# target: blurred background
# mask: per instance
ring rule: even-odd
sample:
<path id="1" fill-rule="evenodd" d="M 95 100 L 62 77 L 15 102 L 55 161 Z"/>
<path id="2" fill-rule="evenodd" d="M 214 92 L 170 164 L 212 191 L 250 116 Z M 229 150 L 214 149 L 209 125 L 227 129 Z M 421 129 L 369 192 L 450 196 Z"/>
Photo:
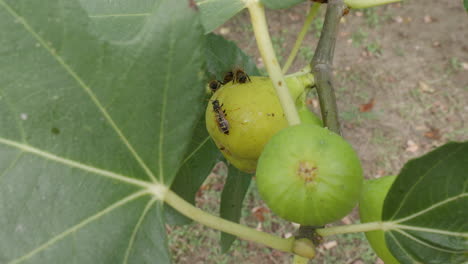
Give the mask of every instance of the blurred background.
<path id="1" fill-rule="evenodd" d="M 360 156 L 366 179 L 397 174 L 405 162 L 449 141 L 468 140 L 468 15 L 464 9 L 461 0 L 407 0 L 401 3 L 363 10 L 353 10 L 342 19 L 336 47 L 334 64 L 335 86 L 343 135 L 354 147 Z M 292 255 L 246 241 L 235 241 L 229 252 L 223 254 L 218 243 L 220 233 L 199 224 L 193 224 L 181 227 L 167 227 L 174 263 L 289 263 Z M 364 233 L 328 237 L 318 249 L 318 257 L 309 263 L 367 264 L 382 263 L 368 246 Z M 306 2 L 288 10 L 267 11 L 267 17 L 274 46 L 280 63 L 284 65 L 311 4 Z M 244 202 L 242 223 L 258 229 L 285 237 L 293 235 L 298 227 L 275 216 L 260 199 L 253 181 Z M 224 25 L 217 29 L 216 33 L 234 42 L 255 60 L 259 69 L 265 72 L 256 44 L 248 13 L 244 10 Z M 219 163 L 197 193 L 197 206 L 216 215 L 226 174 L 226 168 Z M 308 64 L 313 56 L 323 22 L 326 6 L 322 6 L 320 14 L 313 22 L 295 61 L 289 72 L 295 72 Z M 355 211 L 335 224 L 359 223 L 359 215 Z M 320 113 L 317 97 L 312 97 L 308 102 L 313 112 Z"/>

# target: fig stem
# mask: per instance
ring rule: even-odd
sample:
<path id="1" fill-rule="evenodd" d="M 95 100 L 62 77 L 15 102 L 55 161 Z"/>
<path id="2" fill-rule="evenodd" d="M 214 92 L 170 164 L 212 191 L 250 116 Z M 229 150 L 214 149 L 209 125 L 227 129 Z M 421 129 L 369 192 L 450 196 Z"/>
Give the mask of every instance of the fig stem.
<path id="1" fill-rule="evenodd" d="M 327 7 L 324 24 L 318 44 L 313 58 L 311 62 L 311 68 L 314 75 L 319 99 L 323 122 L 326 127 L 339 135 L 341 134 L 337 108 L 336 99 L 334 91 L 333 80 L 332 65 L 340 20 L 346 7 L 342 0 L 329 0 Z"/>
<path id="2" fill-rule="evenodd" d="M 180 197 L 171 190 L 167 189 L 164 194 L 164 201 L 182 214 L 195 221 L 214 229 L 228 233 L 243 239 L 263 244 L 274 249 L 297 254 L 301 252 L 294 252 L 295 240 L 294 238 L 286 239 L 253 229 L 244 225 L 232 222 L 210 214 L 200 209 L 189 203 Z"/>
<path id="3" fill-rule="evenodd" d="M 290 94 L 278 61 L 275 54 L 269 33 L 265 15 L 264 7 L 259 0 L 246 0 L 245 2 L 250 14 L 252 25 L 258 48 L 262 57 L 268 73 L 273 83 L 278 97 L 289 125 L 293 125 L 300 124 L 300 119 L 293 100 Z"/>
<path id="4" fill-rule="evenodd" d="M 339 135 L 341 134 L 336 99 L 332 80 L 333 76 L 332 69 L 332 65 L 338 30 L 340 20 L 346 7 L 342 0 L 329 0 L 327 6 L 324 23 L 318 45 L 317 45 L 314 56 L 310 64 L 312 74 L 314 75 L 316 88 L 318 95 L 323 123 L 325 127 Z M 311 227 L 301 226 L 298 231 L 298 237 L 305 237 L 310 231 Z"/>
<path id="5" fill-rule="evenodd" d="M 309 12 L 306 18 L 299 34 L 298 35 L 295 43 L 282 70 L 283 74 L 285 74 L 288 70 L 294 61 L 300 48 L 305 36 L 308 31 L 310 27 L 312 22 L 316 16 L 320 8 L 321 4 L 317 3 L 313 3 L 310 8 Z"/>
<path id="6" fill-rule="evenodd" d="M 387 230 L 394 229 L 396 223 L 390 222 L 382 222 L 373 222 L 358 224 L 344 225 L 340 226 L 336 226 L 325 228 L 320 228 L 315 231 L 321 236 L 329 236 L 333 235 L 350 233 L 365 232 L 379 230 Z"/>

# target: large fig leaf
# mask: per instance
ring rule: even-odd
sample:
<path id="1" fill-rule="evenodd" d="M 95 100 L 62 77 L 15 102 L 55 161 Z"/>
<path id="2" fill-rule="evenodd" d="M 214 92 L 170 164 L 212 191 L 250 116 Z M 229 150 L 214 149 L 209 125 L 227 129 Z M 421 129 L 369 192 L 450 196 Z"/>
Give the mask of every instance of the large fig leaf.
<path id="1" fill-rule="evenodd" d="M 391 222 L 392 229 L 385 232 L 386 242 L 393 255 L 402 263 L 449 263 L 453 264 L 465 263 L 468 259 L 468 142 L 463 143 L 449 143 L 422 157 L 411 161 L 406 164 L 393 184 L 385 200 L 382 218 L 385 222 Z"/>
<path id="2" fill-rule="evenodd" d="M 67 1 L 51 0 L 34 1 L 18 0 L 0 0 L 0 215 L 0 263 L 169 263 L 170 259 L 167 249 L 162 204 L 151 197 L 147 191 L 156 181 L 169 186 L 183 161 L 195 123 L 203 109 L 203 87 L 199 72 L 203 65 L 203 30 L 196 11 L 185 1 L 158 0 L 139 2 L 127 2 L 121 13 L 113 13 L 115 1 L 95 1 L 96 5 L 108 12 L 101 16 L 84 1 L 71 0 Z M 148 13 L 131 22 L 132 15 L 125 13 L 135 11 Z"/>
<path id="3" fill-rule="evenodd" d="M 245 8 L 245 0 L 196 0 L 197 5 L 202 15 L 202 21 L 206 34 L 211 32 L 223 24 L 243 9 Z"/>

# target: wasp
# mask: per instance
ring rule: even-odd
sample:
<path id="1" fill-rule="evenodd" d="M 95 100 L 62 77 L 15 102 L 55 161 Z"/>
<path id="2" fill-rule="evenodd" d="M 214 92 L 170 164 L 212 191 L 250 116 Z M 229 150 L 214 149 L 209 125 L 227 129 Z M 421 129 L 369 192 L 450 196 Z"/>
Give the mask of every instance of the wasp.
<path id="1" fill-rule="evenodd" d="M 246 83 L 247 81 L 251 81 L 250 77 L 248 75 L 243 69 L 239 68 L 236 68 L 231 71 L 228 72 L 224 75 L 223 82 L 221 82 L 223 85 L 231 81 L 234 83 Z"/>
<path id="2" fill-rule="evenodd" d="M 210 89 L 213 93 L 215 92 L 221 87 L 222 83 L 220 81 L 216 80 L 211 80 L 213 81 L 210 81 L 208 85 Z"/>
<path id="3" fill-rule="evenodd" d="M 215 112 L 216 116 L 216 120 L 218 127 L 220 130 L 222 132 L 227 135 L 229 135 L 229 129 L 230 127 L 228 122 L 226 118 L 227 114 L 226 115 L 225 110 L 222 110 L 222 104 L 220 105 L 218 100 L 214 100 L 212 103 L 213 107 L 213 111 Z"/>

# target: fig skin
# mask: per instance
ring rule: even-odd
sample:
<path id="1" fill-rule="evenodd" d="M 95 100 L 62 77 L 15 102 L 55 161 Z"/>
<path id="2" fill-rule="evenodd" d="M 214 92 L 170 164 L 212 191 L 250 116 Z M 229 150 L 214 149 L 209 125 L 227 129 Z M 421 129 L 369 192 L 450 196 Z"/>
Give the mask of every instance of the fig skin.
<path id="1" fill-rule="evenodd" d="M 205 112 L 206 126 L 210 135 L 227 160 L 233 165 L 242 171 L 250 173 L 255 172 L 257 161 L 265 145 L 272 136 L 282 129 L 289 126 L 272 83 L 268 77 L 250 76 L 252 82 L 240 83 L 234 83 L 230 82 L 224 85 L 212 95 Z M 285 79 L 294 101 L 303 93 L 306 85 L 301 79 L 292 77 Z M 219 103 L 229 125 L 229 133 L 227 134 L 219 129 L 217 121 L 217 114 L 213 109 L 213 103 L 216 99 Z M 307 122 L 313 123 L 317 125 L 321 125 L 321 120 L 316 116 L 311 111 L 301 113 L 301 121 L 304 116 Z"/>
<path id="2" fill-rule="evenodd" d="M 385 198 L 391 186 L 395 180 L 397 176 L 385 176 L 377 179 L 365 180 L 364 182 L 359 203 L 359 210 L 362 223 L 381 221 L 382 212 Z M 379 230 L 375 231 L 366 232 L 365 235 L 371 246 L 378 256 L 383 260 L 385 264 L 400 264 L 391 253 L 387 247 L 383 230 Z"/>
<path id="3" fill-rule="evenodd" d="M 304 225 L 321 226 L 340 219 L 349 213 L 357 203 L 359 198 L 363 180 L 361 164 L 357 155 L 349 143 L 341 137 L 325 128 L 309 124 L 302 124 L 283 129 L 271 138 L 259 159 L 256 174 L 257 184 L 260 195 L 272 211 L 284 219 Z"/>

